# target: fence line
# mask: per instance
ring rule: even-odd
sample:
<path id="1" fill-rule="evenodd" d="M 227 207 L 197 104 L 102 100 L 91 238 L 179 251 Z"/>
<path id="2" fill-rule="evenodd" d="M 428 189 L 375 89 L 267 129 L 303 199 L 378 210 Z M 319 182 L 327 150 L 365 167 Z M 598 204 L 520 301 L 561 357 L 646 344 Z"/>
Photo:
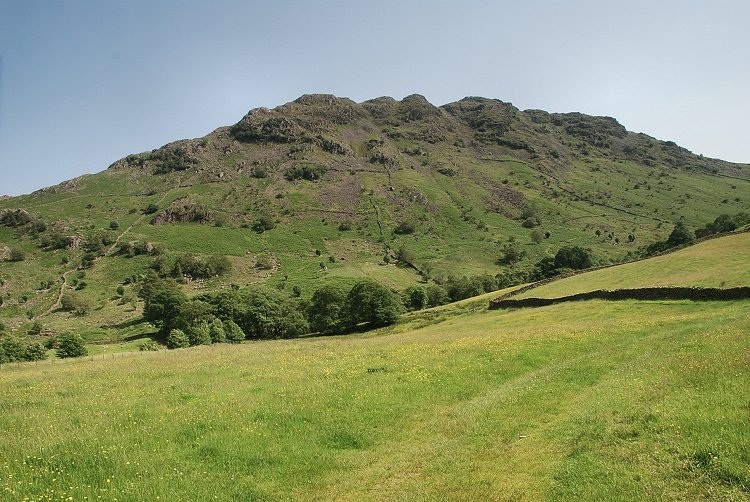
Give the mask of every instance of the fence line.
<path id="1" fill-rule="evenodd" d="M 648 288 L 641 288 L 610 290 L 598 290 L 555 298 L 534 298 L 514 299 L 502 298 L 490 301 L 489 309 L 536 307 L 546 306 L 559 303 L 597 299 L 610 300 L 614 301 L 631 299 L 648 301 L 661 300 L 725 301 L 750 299 L 750 287 L 720 288 L 678 287 L 652 287 Z"/>

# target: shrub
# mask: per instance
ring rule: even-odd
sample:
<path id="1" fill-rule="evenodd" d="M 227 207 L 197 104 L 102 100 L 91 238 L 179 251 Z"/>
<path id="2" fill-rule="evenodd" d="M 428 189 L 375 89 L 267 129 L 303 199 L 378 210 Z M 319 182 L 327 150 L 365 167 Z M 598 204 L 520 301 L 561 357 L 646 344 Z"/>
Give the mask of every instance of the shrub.
<path id="1" fill-rule="evenodd" d="M 206 258 L 197 257 L 187 254 L 177 258 L 172 268 L 171 273 L 172 277 L 180 279 L 184 274 L 194 279 L 205 279 L 223 275 L 227 273 L 231 270 L 231 263 L 224 255 L 210 256 Z"/>
<path id="2" fill-rule="evenodd" d="M 159 350 L 159 346 L 155 341 L 151 340 L 146 340 L 139 345 L 139 351 L 144 351 L 142 352 L 151 351 L 157 351 Z"/>
<path id="3" fill-rule="evenodd" d="M 413 265 L 415 258 L 415 254 L 404 244 L 402 244 L 397 251 L 396 256 L 397 260 L 401 262 L 406 264 Z"/>
<path id="4" fill-rule="evenodd" d="M 408 221 L 401 221 L 394 229 L 395 234 L 403 235 L 412 234 L 415 230 L 415 226 L 412 222 Z"/>
<path id="5" fill-rule="evenodd" d="M 170 279 L 161 279 L 154 272 L 150 271 L 148 275 L 141 285 L 138 295 L 144 300 L 144 304 L 143 315 L 144 319 L 160 329 L 162 333 L 169 333 L 174 326 L 175 321 L 180 312 L 180 308 L 186 300 L 184 293 L 180 289 L 176 282 Z"/>
<path id="6" fill-rule="evenodd" d="M 245 338 L 245 334 L 239 326 L 232 320 L 227 320 L 223 322 L 227 341 L 230 343 L 238 343 L 242 342 Z"/>
<path id="7" fill-rule="evenodd" d="M 85 315 L 90 310 L 90 302 L 79 295 L 72 292 L 66 292 L 61 299 L 61 305 L 63 310 L 74 313 L 79 316 Z"/>
<path id="8" fill-rule="evenodd" d="M 303 163 L 291 167 L 286 170 L 284 175 L 287 180 L 292 181 L 302 179 L 312 181 L 318 180 L 324 175 L 327 170 L 326 166 L 308 163 Z"/>
<path id="9" fill-rule="evenodd" d="M 77 334 L 65 334 L 58 337 L 57 355 L 61 358 L 68 358 L 85 356 L 87 352 L 84 342 L 81 336 Z"/>
<path id="10" fill-rule="evenodd" d="M 43 324 L 39 321 L 35 321 L 29 329 L 28 334 L 32 336 L 36 336 L 40 334 L 43 328 Z"/>
<path id="11" fill-rule="evenodd" d="M 152 214 L 156 213 L 159 209 L 157 205 L 153 203 L 149 203 L 146 207 L 142 209 L 142 214 L 149 215 L 147 214 Z"/>
<path id="12" fill-rule="evenodd" d="M 542 242 L 544 238 L 544 234 L 541 230 L 537 229 L 536 229 L 531 232 L 530 236 L 531 240 L 534 244 L 538 244 Z"/>
<path id="13" fill-rule="evenodd" d="M 207 321 L 201 321 L 191 325 L 188 329 L 187 333 L 189 340 L 191 346 L 206 345 L 210 345 L 212 342 L 209 325 Z"/>
<path id="14" fill-rule="evenodd" d="M 24 347 L 19 339 L 14 336 L 4 336 L 0 341 L 0 363 L 13 362 L 23 360 L 24 352 Z"/>
<path id="15" fill-rule="evenodd" d="M 7 257 L 7 262 L 16 262 L 25 261 L 26 255 L 24 251 L 18 248 L 11 248 L 9 253 Z"/>
<path id="16" fill-rule="evenodd" d="M 252 227 L 257 232 L 261 233 L 265 231 L 273 229 L 276 225 L 275 220 L 272 215 L 268 214 L 262 214 L 254 223 Z"/>
<path id="17" fill-rule="evenodd" d="M 25 348 L 24 355 L 24 360 L 29 361 L 36 361 L 45 360 L 47 357 L 47 350 L 41 343 L 35 342 L 30 344 Z"/>
<path id="18" fill-rule="evenodd" d="M 119 227 L 119 223 L 116 221 L 111 221 L 109 224 L 109 228 L 112 230 L 117 230 Z"/>
<path id="19" fill-rule="evenodd" d="M 187 334 L 183 331 L 179 329 L 172 329 L 167 337 L 166 342 L 168 348 L 170 349 L 185 348 L 190 346 L 190 340 Z"/>
<path id="20" fill-rule="evenodd" d="M 520 248 L 518 244 L 514 242 L 509 242 L 504 245 L 501 251 L 501 256 L 498 262 L 505 265 L 513 265 L 519 262 L 526 256 L 526 252 Z"/>

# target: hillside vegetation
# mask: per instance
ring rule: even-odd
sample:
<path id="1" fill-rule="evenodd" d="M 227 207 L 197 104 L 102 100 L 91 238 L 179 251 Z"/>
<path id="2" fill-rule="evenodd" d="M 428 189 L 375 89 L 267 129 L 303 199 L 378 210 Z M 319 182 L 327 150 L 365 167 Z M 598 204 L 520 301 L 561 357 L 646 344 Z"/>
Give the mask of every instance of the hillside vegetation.
<path id="1" fill-rule="evenodd" d="M 174 142 L 152 151 L 126 156 L 99 174 L 83 176 L 32 194 L 0 199 L 0 320 L 11 332 L 79 333 L 88 341 L 132 341 L 155 332 L 149 324 L 141 323 L 143 303 L 136 294 L 149 270 L 175 278 L 188 297 L 229 288 L 262 285 L 294 298 L 309 299 L 323 284 L 349 288 L 362 278 L 372 278 L 399 291 L 419 283 L 443 285 L 447 289 L 467 275 L 455 299 L 532 280 L 537 262 L 569 245 L 589 249 L 594 264 L 607 264 L 637 257 L 647 245 L 666 238 L 679 221 L 694 231 L 723 214 L 733 215 L 745 210 L 750 196 L 749 166 L 702 158 L 669 141 L 629 132 L 613 118 L 516 109 L 510 103 L 472 96 L 437 108 L 416 94 L 403 99 L 379 98 L 361 103 L 326 95 L 307 95 L 274 109 L 254 109 L 233 126 L 220 128 L 202 138 Z M 78 308 L 68 309 L 61 301 L 71 292 Z"/>
<path id="2" fill-rule="evenodd" d="M 724 288 L 750 285 L 750 233 L 742 233 L 708 240 L 672 253 L 614 267 L 592 271 L 560 279 L 526 291 L 516 297 L 521 298 L 536 297 L 543 298 L 553 298 L 602 289 L 626 289 L 631 288 L 689 286 Z"/>

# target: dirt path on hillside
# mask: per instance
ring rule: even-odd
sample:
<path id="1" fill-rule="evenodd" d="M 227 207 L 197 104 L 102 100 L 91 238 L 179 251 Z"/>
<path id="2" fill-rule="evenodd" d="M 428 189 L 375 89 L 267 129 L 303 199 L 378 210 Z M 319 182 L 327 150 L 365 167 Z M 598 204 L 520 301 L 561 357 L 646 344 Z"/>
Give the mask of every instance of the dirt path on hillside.
<path id="1" fill-rule="evenodd" d="M 56 299 L 48 309 L 34 317 L 33 320 L 37 320 L 40 318 L 49 314 L 61 306 L 61 301 L 66 289 L 68 285 L 67 281 L 69 275 L 78 269 L 74 268 L 64 272 L 61 276 L 62 282 Z M 144 219 L 148 215 L 142 214 L 129 226 L 118 235 L 112 245 L 106 251 L 103 256 L 110 256 L 114 253 L 122 238 Z M 176 188 L 173 188 L 164 193 L 164 194 L 157 202 L 157 204 L 161 204 Z M 94 261 L 98 260 L 101 257 L 96 257 Z"/>

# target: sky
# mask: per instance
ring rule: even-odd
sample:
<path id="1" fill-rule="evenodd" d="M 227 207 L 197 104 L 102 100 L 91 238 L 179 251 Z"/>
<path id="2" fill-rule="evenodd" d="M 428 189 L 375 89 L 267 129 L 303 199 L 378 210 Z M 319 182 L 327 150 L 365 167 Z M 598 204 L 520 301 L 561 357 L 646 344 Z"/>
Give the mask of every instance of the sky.
<path id="1" fill-rule="evenodd" d="M 748 133 L 750 74 L 750 3 L 745 0 L 681 1 L 602 0 L 452 1 L 363 1 L 119 0 L 0 0 L 0 194 L 21 195 L 83 174 L 99 172 L 128 154 L 151 150 L 178 139 L 200 137 L 221 126 L 234 124 L 250 109 L 260 106 L 274 107 L 315 91 L 362 101 L 387 94 L 398 99 L 417 92 L 438 106 L 472 95 L 506 100 L 518 107 L 613 116 L 630 130 L 676 142 L 696 153 L 737 162 L 750 162 Z"/>

